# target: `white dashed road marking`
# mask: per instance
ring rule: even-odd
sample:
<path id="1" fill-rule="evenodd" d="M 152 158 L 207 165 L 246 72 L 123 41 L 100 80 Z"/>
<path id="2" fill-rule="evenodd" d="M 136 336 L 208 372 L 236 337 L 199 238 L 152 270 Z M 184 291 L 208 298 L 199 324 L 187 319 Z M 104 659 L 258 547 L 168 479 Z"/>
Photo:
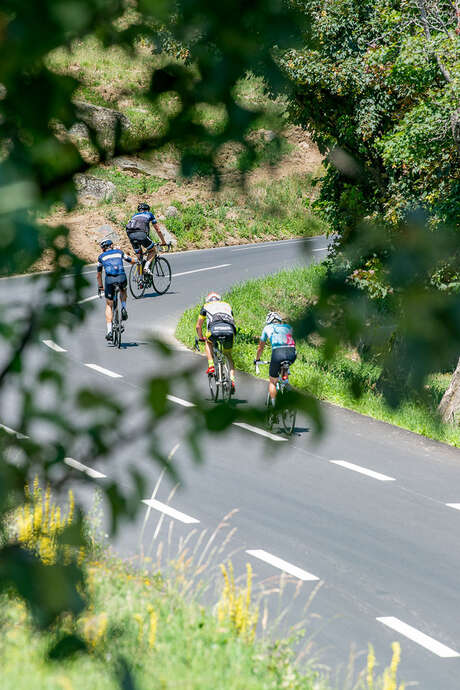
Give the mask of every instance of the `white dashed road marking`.
<path id="1" fill-rule="evenodd" d="M 322 251 L 326 251 L 330 248 L 329 247 L 326 247 L 322 248 L 317 248 L 310 251 L 317 252 Z"/>
<path id="2" fill-rule="evenodd" d="M 122 378 L 122 375 L 102 367 L 96 364 L 90 363 L 84 363 L 85 366 L 94 370 L 100 373 L 113 378 Z"/>
<path id="3" fill-rule="evenodd" d="M 254 426 L 241 422 L 233 422 L 233 425 L 244 429 L 252 432 L 259 435 L 269 438 L 272 440 L 280 442 L 286 442 L 287 439 L 276 435 L 272 433 Z"/>
<path id="4" fill-rule="evenodd" d="M 410 639 L 440 657 L 445 658 L 460 657 L 459 653 L 413 627 L 394 617 L 378 617 L 377 620 L 386 626 Z"/>
<path id="5" fill-rule="evenodd" d="M 1 424 L 0 423 L 0 428 L 4 430 L 7 433 L 15 436 L 19 439 L 28 439 L 29 437 L 5 425 Z"/>
<path id="6" fill-rule="evenodd" d="M 67 350 L 63 348 L 51 340 L 43 340 L 42 342 L 48 347 L 53 350 L 57 352 L 66 352 Z"/>
<path id="7" fill-rule="evenodd" d="M 93 295 L 91 296 L 78 301 L 78 304 L 80 304 L 91 301 L 97 299 L 99 299 L 99 295 Z"/>
<path id="8" fill-rule="evenodd" d="M 196 269 L 172 274 L 172 277 L 177 277 L 185 275 L 192 274 L 198 272 L 213 270 L 217 269 L 232 266 L 230 265 L 232 264 L 228 263 L 227 264 L 223 264 L 219 265 Z"/>
<path id="9" fill-rule="evenodd" d="M 167 394 L 167 399 L 171 401 L 184 407 L 193 407 L 196 406 L 192 403 L 183 399 L 177 397 L 173 395 Z"/>
<path id="10" fill-rule="evenodd" d="M 91 478 L 96 479 L 106 478 L 106 475 L 85 465 L 74 459 L 69 457 L 64 458 L 64 463 L 69 466 L 84 473 Z"/>
<path id="11" fill-rule="evenodd" d="M 312 574 L 294 565 L 263 550 L 247 550 L 246 553 L 267 563 L 279 569 L 304 581 L 316 581 L 320 579 Z"/>
<path id="12" fill-rule="evenodd" d="M 395 478 L 377 472 L 346 461 L 335 460 L 331 460 L 330 462 L 337 465 L 341 466 L 345 468 L 373 478 L 380 481 L 396 481 Z"/>
<path id="13" fill-rule="evenodd" d="M 459 510 L 460 510 L 460 503 L 446 503 L 446 506 L 449 507 Z"/>
<path id="14" fill-rule="evenodd" d="M 155 499 L 146 499 L 141 501 L 148 506 L 186 524 L 193 524 L 201 522 L 197 519 L 187 515 Z"/>

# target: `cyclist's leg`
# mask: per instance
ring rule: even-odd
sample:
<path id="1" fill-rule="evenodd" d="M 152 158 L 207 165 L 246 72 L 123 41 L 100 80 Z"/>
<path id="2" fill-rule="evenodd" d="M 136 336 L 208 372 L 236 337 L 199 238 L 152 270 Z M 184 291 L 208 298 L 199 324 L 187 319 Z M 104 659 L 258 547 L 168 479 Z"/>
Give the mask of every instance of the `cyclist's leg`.
<path id="1" fill-rule="evenodd" d="M 153 261 L 156 255 L 156 250 L 155 245 L 151 238 L 146 234 L 144 239 L 140 242 L 143 246 L 146 253 L 147 259 L 145 265 L 144 270 L 149 271 L 151 262 Z"/>
<path id="2" fill-rule="evenodd" d="M 106 335 L 107 339 L 111 339 L 107 336 L 111 336 L 112 328 L 113 309 L 114 287 L 114 281 L 106 276 L 105 279 L 104 292 L 106 300 L 105 314 L 106 322 L 106 328 L 107 330 Z"/>
<path id="3" fill-rule="evenodd" d="M 127 293 L 127 281 L 126 279 L 120 283 L 120 296 L 122 312 L 122 319 L 125 320 L 129 317 L 128 316 L 126 307 Z"/>
<path id="4" fill-rule="evenodd" d="M 234 382 L 235 380 L 235 376 L 234 363 L 232 355 L 233 342 L 233 338 L 234 337 L 230 336 L 224 343 L 224 352 L 229 362 L 230 374 L 231 381 Z"/>
<path id="5" fill-rule="evenodd" d="M 280 370 L 280 365 L 283 358 L 282 357 L 281 348 L 273 348 L 272 352 L 269 370 L 269 395 L 273 405 L 276 399 L 277 391 L 276 385 L 277 383 Z"/>
<path id="6" fill-rule="evenodd" d="M 205 341 L 205 350 L 207 358 L 208 364 L 208 369 L 207 373 L 211 373 L 210 370 L 214 370 L 213 344 L 211 339 L 211 335 L 208 331 L 205 336 L 206 340 Z"/>

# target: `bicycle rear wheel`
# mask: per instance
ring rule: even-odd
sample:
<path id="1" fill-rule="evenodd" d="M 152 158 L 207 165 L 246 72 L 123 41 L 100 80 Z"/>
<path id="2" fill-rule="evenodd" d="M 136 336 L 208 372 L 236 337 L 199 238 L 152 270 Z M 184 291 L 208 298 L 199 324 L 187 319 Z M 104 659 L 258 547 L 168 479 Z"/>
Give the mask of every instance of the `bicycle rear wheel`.
<path id="1" fill-rule="evenodd" d="M 223 401 L 229 401 L 231 396 L 231 383 L 229 367 L 228 361 L 224 357 L 224 361 L 221 366 L 221 372 L 222 376 L 221 381 L 221 393 Z"/>
<path id="2" fill-rule="evenodd" d="M 282 416 L 283 426 L 286 434 L 291 435 L 295 429 L 296 417 L 296 411 L 291 408 L 287 408 L 282 411 Z"/>
<path id="3" fill-rule="evenodd" d="M 266 420 L 267 426 L 270 431 L 273 429 L 274 425 L 278 423 L 278 417 L 273 406 L 272 407 L 271 399 L 269 393 L 267 393 L 266 404 Z"/>
<path id="4" fill-rule="evenodd" d="M 284 430 L 286 434 L 291 435 L 295 429 L 296 417 L 296 409 L 287 405 L 286 407 L 282 407 L 281 414 Z M 289 392 L 289 388 L 287 388 L 283 391 L 281 391 L 277 394 L 282 396 L 280 400 L 284 401 L 286 400 L 285 393 L 288 394 Z"/>
<path id="5" fill-rule="evenodd" d="M 171 268 L 169 262 L 163 257 L 156 257 L 152 267 L 152 281 L 155 291 L 159 294 L 164 294 L 169 288 L 171 284 Z"/>
<path id="6" fill-rule="evenodd" d="M 146 286 L 146 283 L 141 264 L 136 263 L 131 266 L 129 274 L 129 283 L 130 291 L 133 297 L 137 299 L 141 298 L 144 294 Z"/>
<path id="7" fill-rule="evenodd" d="M 217 383 L 216 376 L 215 374 L 209 374 L 208 376 L 208 380 L 211 397 L 213 401 L 217 401 L 218 395 L 218 387 Z"/>

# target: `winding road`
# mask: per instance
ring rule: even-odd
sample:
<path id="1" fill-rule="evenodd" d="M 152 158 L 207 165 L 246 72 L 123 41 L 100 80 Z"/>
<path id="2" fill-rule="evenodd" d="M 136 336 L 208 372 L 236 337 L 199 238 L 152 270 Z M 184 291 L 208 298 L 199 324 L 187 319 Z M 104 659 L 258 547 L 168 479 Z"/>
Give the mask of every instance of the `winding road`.
<path id="1" fill-rule="evenodd" d="M 398 639 L 402 648 L 400 678 L 424 690 L 458 690 L 460 673 L 460 557 L 458 537 L 460 526 L 460 451 L 326 403 L 323 407 L 328 429 L 319 440 L 315 439 L 308 418 L 299 417 L 293 440 L 269 434 L 261 427 L 236 423 L 223 436 L 204 432 L 199 439 L 206 461 L 198 467 L 192 460 L 184 438 L 187 431 L 187 417 L 193 405 L 183 385 L 169 397 L 174 414 L 162 423 L 161 442 L 173 454 L 182 481 L 179 487 L 145 457 L 146 439 L 116 452 L 109 462 L 83 466 L 77 460 L 69 460 L 69 471 L 88 473 L 96 483 L 115 479 L 130 484 L 129 466 L 134 460 L 150 488 L 136 521 L 122 527 L 115 546 L 127 556 L 141 551 L 155 560 L 161 551 L 163 559 L 181 554 L 184 561 L 194 554 L 212 576 L 223 559 L 231 556 L 237 575 L 244 575 L 246 562 L 251 562 L 261 600 L 260 628 L 284 633 L 292 624 L 306 629 L 306 636 L 298 643 L 299 655 L 311 656 L 329 668 L 340 689 L 364 667 L 368 643 L 373 643 L 381 671 L 391 658 L 391 642 Z M 147 373 L 197 364 L 197 382 L 206 396 L 205 361 L 175 343 L 173 333 L 180 314 L 210 290 L 224 291 L 236 282 L 324 258 L 327 251 L 325 238 L 306 239 L 178 253 L 170 256 L 174 276 L 170 292 L 163 296 L 148 295 L 139 301 L 130 300 L 125 337 L 127 345 L 121 352 L 106 345 L 103 306 L 97 299 L 84 327 L 71 334 L 63 329 L 56 341 L 44 341 L 40 347 L 54 350 L 55 358 L 64 358 L 70 387 L 87 383 L 131 404 L 134 417 Z M 237 405 L 263 400 L 266 383 L 237 373 Z M 1 280 L 1 302 L 13 295 L 26 297 L 33 288 L 29 277 Z M 167 338 L 175 349 L 172 362 L 146 345 L 146 335 L 153 332 Z M 88 266 L 87 273 L 92 282 L 85 299 L 94 299 L 95 267 Z M 14 418 L 4 413 L 1 422 L 14 428 Z M 348 668 L 350 656 L 354 658 L 354 670 Z"/>

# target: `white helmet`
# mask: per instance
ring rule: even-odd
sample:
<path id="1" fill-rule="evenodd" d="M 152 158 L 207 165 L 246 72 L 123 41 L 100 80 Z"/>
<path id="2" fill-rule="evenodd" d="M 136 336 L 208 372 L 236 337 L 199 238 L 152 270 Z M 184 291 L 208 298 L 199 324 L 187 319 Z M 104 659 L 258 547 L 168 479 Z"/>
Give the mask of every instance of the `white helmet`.
<path id="1" fill-rule="evenodd" d="M 270 312 L 267 314 L 266 321 L 266 325 L 273 324 L 271 323 L 278 322 L 282 324 L 283 320 L 281 316 L 278 312 Z"/>
<path id="2" fill-rule="evenodd" d="M 221 295 L 215 292 L 212 292 L 208 294 L 206 298 L 206 303 L 216 301 L 221 301 L 222 298 Z"/>

